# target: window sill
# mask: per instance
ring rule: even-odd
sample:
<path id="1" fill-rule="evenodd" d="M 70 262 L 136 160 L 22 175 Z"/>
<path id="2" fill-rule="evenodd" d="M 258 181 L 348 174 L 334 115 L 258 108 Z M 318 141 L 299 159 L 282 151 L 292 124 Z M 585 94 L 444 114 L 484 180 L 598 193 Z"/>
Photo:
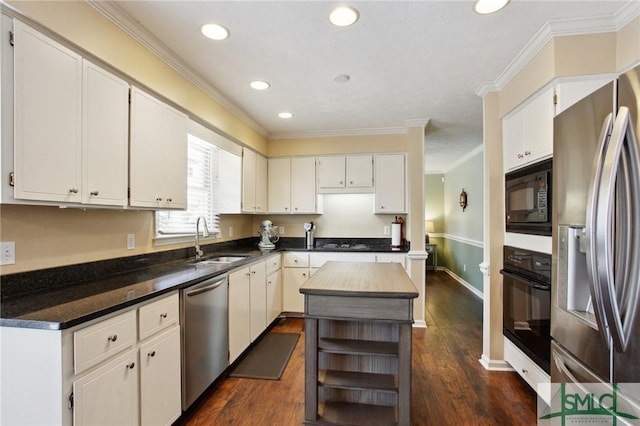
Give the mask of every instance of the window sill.
<path id="1" fill-rule="evenodd" d="M 178 234 L 176 235 L 157 235 L 154 237 L 153 244 L 155 246 L 165 246 L 186 243 L 194 243 L 195 239 L 195 234 Z M 202 244 L 215 242 L 217 239 L 221 238 L 221 233 L 212 234 L 208 237 L 200 237 L 200 243 Z"/>

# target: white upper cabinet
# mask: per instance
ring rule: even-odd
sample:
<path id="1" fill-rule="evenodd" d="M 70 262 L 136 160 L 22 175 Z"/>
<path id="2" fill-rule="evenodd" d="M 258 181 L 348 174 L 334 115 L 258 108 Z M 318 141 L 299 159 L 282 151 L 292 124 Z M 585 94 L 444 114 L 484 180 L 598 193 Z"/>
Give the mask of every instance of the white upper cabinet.
<path id="1" fill-rule="evenodd" d="M 85 60 L 83 66 L 83 106 L 82 121 L 83 125 L 82 150 L 82 202 L 86 204 L 119 206 L 127 207 L 128 169 L 128 138 L 129 110 L 128 106 L 129 88 L 128 83 Z"/>
<path id="2" fill-rule="evenodd" d="M 268 160 L 268 195 L 269 213 L 316 213 L 316 162 L 315 157 L 297 157 L 293 158 L 276 158 Z"/>
<path id="3" fill-rule="evenodd" d="M 248 149 L 244 148 L 242 162 L 242 212 L 247 213 L 267 213 L 267 158 Z"/>
<path id="4" fill-rule="evenodd" d="M 553 118 L 555 113 L 554 100 L 554 89 L 550 87 L 528 100 L 522 107 L 503 118 L 503 158 L 505 171 L 509 171 L 551 156 L 553 151 Z"/>
<path id="5" fill-rule="evenodd" d="M 565 80 L 561 81 L 555 85 L 556 102 L 555 109 L 555 115 L 557 115 L 569 107 L 611 81 L 616 77 L 613 76 L 600 76 L 596 77 L 590 77 L 587 79 L 572 80 L 568 81 Z"/>
<path id="6" fill-rule="evenodd" d="M 144 92 L 134 87 L 131 90 L 130 182 L 131 187 L 130 206 L 166 209 L 187 209 L 187 132 L 188 120 L 186 115 Z"/>
<path id="7" fill-rule="evenodd" d="M 354 193 L 373 192 L 373 156 L 369 154 L 365 155 L 329 156 L 318 157 L 318 193 Z"/>
<path id="8" fill-rule="evenodd" d="M 374 212 L 381 214 L 398 214 L 407 212 L 406 191 L 406 163 L 405 154 L 378 154 L 375 159 L 375 205 Z"/>
<path id="9" fill-rule="evenodd" d="M 20 199 L 79 203 L 81 199 L 81 152 L 82 58 L 74 52 L 19 21 L 15 21 L 14 43 L 15 109 L 15 188 L 14 197 Z"/>

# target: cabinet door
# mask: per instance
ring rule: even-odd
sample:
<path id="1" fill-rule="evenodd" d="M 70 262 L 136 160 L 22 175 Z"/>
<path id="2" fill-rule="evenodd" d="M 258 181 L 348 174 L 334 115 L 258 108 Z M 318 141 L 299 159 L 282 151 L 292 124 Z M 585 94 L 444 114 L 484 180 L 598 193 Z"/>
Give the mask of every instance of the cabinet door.
<path id="1" fill-rule="evenodd" d="M 552 155 L 553 149 L 553 128 L 554 106 L 553 99 L 554 93 L 553 88 L 549 88 L 536 97 L 526 108 L 526 148 L 524 153 L 526 162 L 534 162 L 544 157 Z"/>
<path id="2" fill-rule="evenodd" d="M 283 268 L 283 311 L 290 312 L 304 312 L 304 296 L 299 291 L 300 287 L 309 279 L 309 270 L 306 268 Z"/>
<path id="3" fill-rule="evenodd" d="M 19 21 L 15 21 L 14 43 L 15 47 L 15 180 L 14 197 L 18 199 L 69 202 L 81 202 L 81 124 L 82 60 L 79 55 Z"/>
<path id="4" fill-rule="evenodd" d="M 503 129 L 503 159 L 505 171 L 514 169 L 524 164 L 525 160 L 524 156 L 525 146 L 525 124 L 523 111 L 519 109 L 503 119 L 502 125 Z"/>
<path id="5" fill-rule="evenodd" d="M 140 346 L 139 352 L 140 356 L 140 416 L 142 425 L 170 425 L 181 415 L 181 374 L 180 351 L 180 329 L 177 325 Z"/>
<path id="6" fill-rule="evenodd" d="M 404 154 L 386 154 L 376 156 L 375 165 L 375 179 L 376 183 L 375 188 L 375 213 L 406 213 L 406 193 L 405 184 L 406 180 L 405 173 L 405 158 Z"/>
<path id="7" fill-rule="evenodd" d="M 128 83 L 85 60 L 83 64 L 82 153 L 82 174 L 83 178 L 81 199 L 84 204 L 120 206 L 124 208 L 127 204 L 128 171 L 129 87 Z"/>
<path id="8" fill-rule="evenodd" d="M 74 426 L 87 425 L 131 425 L 138 424 L 138 372 L 137 351 L 133 350 L 125 354 L 115 358 L 110 362 L 78 380 L 73 383 L 74 404 L 73 417 Z"/>
<path id="9" fill-rule="evenodd" d="M 251 313 L 250 304 L 250 272 L 248 267 L 229 274 L 229 363 L 231 363 L 249 346 L 251 339 L 250 317 Z"/>
<path id="10" fill-rule="evenodd" d="M 255 185 L 256 191 L 255 195 L 256 213 L 267 213 L 268 205 L 267 172 L 267 158 L 257 153 L 256 160 L 256 181 Z"/>
<path id="11" fill-rule="evenodd" d="M 255 213 L 256 201 L 255 197 L 256 189 L 256 162 L 257 154 L 253 151 L 245 148 L 243 149 L 242 168 L 242 211 L 248 213 Z"/>
<path id="12" fill-rule="evenodd" d="M 369 188 L 373 186 L 373 157 L 370 155 L 351 155 L 346 157 L 346 186 L 354 188 Z"/>
<path id="13" fill-rule="evenodd" d="M 266 329 L 267 321 L 267 310 L 266 269 L 266 264 L 264 261 L 253 265 L 250 268 L 251 277 L 250 278 L 250 300 L 251 314 L 250 318 L 251 324 L 251 343 Z"/>
<path id="14" fill-rule="evenodd" d="M 306 157 L 304 158 L 291 158 L 291 203 L 292 213 L 316 213 L 316 166 L 314 157 Z"/>
<path id="15" fill-rule="evenodd" d="M 279 270 L 267 276 L 267 325 L 271 324 L 280 314 L 282 311 L 282 271 Z"/>
<path id="16" fill-rule="evenodd" d="M 327 156 L 318 158 L 318 186 L 320 189 L 325 188 L 345 188 L 345 156 Z"/>
<path id="17" fill-rule="evenodd" d="M 163 199 L 161 208 L 183 209 L 187 209 L 187 174 L 188 162 L 187 158 L 188 152 L 187 138 L 188 134 L 188 117 L 180 111 L 163 104 L 163 126 L 164 132 L 163 147 L 161 150 L 160 169 L 156 171 L 160 186 L 158 191 Z"/>
<path id="18" fill-rule="evenodd" d="M 290 213 L 291 199 L 291 161 L 287 158 L 280 158 L 276 159 L 268 159 L 268 211 L 271 213 Z"/>

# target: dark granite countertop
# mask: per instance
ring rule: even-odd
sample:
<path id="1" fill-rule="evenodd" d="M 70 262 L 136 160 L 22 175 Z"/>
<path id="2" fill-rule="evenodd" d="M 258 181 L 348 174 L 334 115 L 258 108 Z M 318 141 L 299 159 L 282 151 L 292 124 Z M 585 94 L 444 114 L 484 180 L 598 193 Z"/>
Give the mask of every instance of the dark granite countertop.
<path id="1" fill-rule="evenodd" d="M 69 328 L 133 305 L 191 285 L 255 261 L 261 257 L 285 250 L 305 250 L 303 238 L 282 238 L 275 250 L 263 251 L 257 250 L 255 238 L 223 243 L 211 244 L 203 247 L 206 257 L 215 254 L 246 254 L 246 259 L 227 265 L 193 265 L 192 247 L 164 252 L 14 274 L 1 276 L 0 307 L 0 326 L 57 330 Z M 407 252 L 406 248 L 401 249 L 391 248 L 387 239 L 316 239 L 316 248 L 307 251 L 374 252 Z"/>

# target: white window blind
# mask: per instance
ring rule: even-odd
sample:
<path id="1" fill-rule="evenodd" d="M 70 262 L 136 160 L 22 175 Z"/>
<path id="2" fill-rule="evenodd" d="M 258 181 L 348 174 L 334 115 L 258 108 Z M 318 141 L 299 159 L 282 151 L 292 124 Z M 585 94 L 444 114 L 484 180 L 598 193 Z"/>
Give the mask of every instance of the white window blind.
<path id="1" fill-rule="evenodd" d="M 196 221 L 199 216 L 204 216 L 210 233 L 220 233 L 219 216 L 219 181 L 218 177 L 219 157 L 219 148 L 189 133 L 188 138 L 188 195 L 188 206 L 186 211 L 156 211 L 156 233 L 161 237 L 182 234 L 194 234 Z"/>

